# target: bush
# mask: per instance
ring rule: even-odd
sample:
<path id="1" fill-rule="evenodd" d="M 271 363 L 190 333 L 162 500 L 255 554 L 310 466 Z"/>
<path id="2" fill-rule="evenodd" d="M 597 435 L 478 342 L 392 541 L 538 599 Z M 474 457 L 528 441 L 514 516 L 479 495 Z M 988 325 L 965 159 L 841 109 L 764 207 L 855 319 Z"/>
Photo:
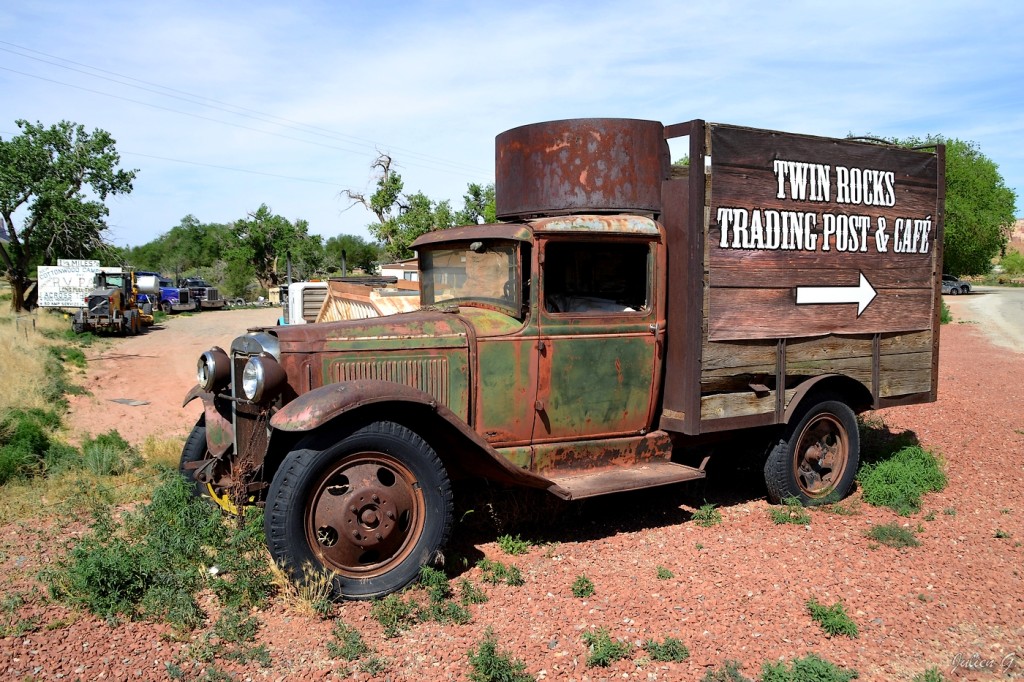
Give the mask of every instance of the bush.
<path id="1" fill-rule="evenodd" d="M 896 548 L 913 547 L 919 546 L 920 542 L 916 538 L 914 532 L 908 529 L 901 527 L 894 523 L 887 524 L 877 524 L 872 526 L 866 533 L 867 537 L 883 545 Z"/>
<path id="2" fill-rule="evenodd" d="M 54 446 L 53 456 L 54 460 L 63 459 L 78 452 L 68 446 L 57 444 L 51 440 L 50 433 L 59 428 L 61 423 L 61 415 L 52 411 L 33 408 L 11 410 L 0 421 L 0 486 L 12 479 L 33 476 L 44 472 L 47 455 Z"/>
<path id="3" fill-rule="evenodd" d="M 358 630 L 338 621 L 332 630 L 335 641 L 327 642 L 327 648 L 330 655 L 335 658 L 339 658 L 348 661 L 354 661 L 371 652 Z"/>
<path id="4" fill-rule="evenodd" d="M 88 436 L 82 444 L 82 464 L 86 470 L 98 476 L 120 476 L 134 469 L 142 464 L 142 460 L 137 450 L 126 441 L 116 430 L 113 429 L 94 438 Z"/>
<path id="5" fill-rule="evenodd" d="M 858 635 L 858 628 L 855 622 L 848 616 L 842 603 L 838 602 L 829 607 L 820 604 L 813 598 L 808 601 L 806 605 L 811 616 L 829 636 L 842 635 L 855 639 Z"/>
<path id="6" fill-rule="evenodd" d="M 190 484 L 175 471 L 166 471 L 148 504 L 125 515 L 122 523 L 117 524 L 108 510 L 100 510 L 89 532 L 70 549 L 69 553 L 40 575 L 53 597 L 73 606 L 79 606 L 111 621 L 118 618 L 163 620 L 185 630 L 197 627 L 205 617 L 195 598 L 200 589 L 212 587 L 225 607 L 260 606 L 270 597 L 271 589 L 262 535 L 262 513 L 246 515 L 244 527 L 232 529 L 225 524 L 218 509 L 193 496 Z M 215 576 L 205 570 L 210 566 L 218 567 Z"/>
<path id="7" fill-rule="evenodd" d="M 495 585 L 503 583 L 508 585 L 517 587 L 526 584 L 519 569 L 513 565 L 508 566 L 498 561 L 494 561 L 484 558 L 479 561 L 477 565 L 481 570 L 483 574 L 481 578 L 483 581 Z"/>
<path id="8" fill-rule="evenodd" d="M 536 679 L 525 671 L 526 667 L 524 662 L 509 657 L 506 653 L 499 652 L 497 648 L 497 641 L 492 629 L 488 628 L 485 632 L 484 638 L 475 649 L 471 649 L 468 654 L 471 669 L 470 678 L 473 682 L 527 682 Z"/>
<path id="9" fill-rule="evenodd" d="M 885 506 L 894 509 L 898 514 L 905 516 L 920 510 L 922 497 L 925 493 L 944 489 L 947 481 L 938 459 L 931 453 L 916 445 L 904 447 L 887 459 L 874 463 L 865 463 L 857 476 L 862 489 L 864 501 L 875 506 Z"/>
<path id="10" fill-rule="evenodd" d="M 620 642 L 612 640 L 606 628 L 600 628 L 599 630 L 586 632 L 582 635 L 584 642 L 590 647 L 590 653 L 587 660 L 587 665 L 591 667 L 607 667 L 613 662 L 626 658 L 632 649 L 628 642 Z"/>
<path id="11" fill-rule="evenodd" d="M 656 567 L 656 575 L 657 579 L 662 580 L 668 580 L 674 578 L 674 573 L 666 567 L 660 565 Z"/>
<path id="12" fill-rule="evenodd" d="M 804 657 L 792 660 L 788 666 L 783 662 L 775 664 L 767 663 L 763 664 L 761 678 L 761 682 L 847 682 L 860 676 L 856 671 L 841 668 L 813 654 Z"/>
<path id="13" fill-rule="evenodd" d="M 390 638 L 397 637 L 403 631 L 415 625 L 418 621 L 417 612 L 420 606 L 413 600 L 405 601 L 399 594 L 390 594 L 382 599 L 374 601 L 371 607 L 371 616 L 377 620 L 383 627 L 385 637 Z"/>

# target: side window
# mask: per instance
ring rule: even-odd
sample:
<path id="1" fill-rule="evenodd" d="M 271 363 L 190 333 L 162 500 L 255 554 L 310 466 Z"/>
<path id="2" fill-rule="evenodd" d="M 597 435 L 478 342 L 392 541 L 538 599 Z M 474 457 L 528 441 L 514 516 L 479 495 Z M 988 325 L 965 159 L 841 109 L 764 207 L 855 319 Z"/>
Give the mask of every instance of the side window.
<path id="1" fill-rule="evenodd" d="M 546 246 L 544 268 L 544 303 L 547 311 L 555 313 L 623 313 L 646 311 L 649 305 L 649 263 L 651 250 L 649 243 L 553 241 Z"/>

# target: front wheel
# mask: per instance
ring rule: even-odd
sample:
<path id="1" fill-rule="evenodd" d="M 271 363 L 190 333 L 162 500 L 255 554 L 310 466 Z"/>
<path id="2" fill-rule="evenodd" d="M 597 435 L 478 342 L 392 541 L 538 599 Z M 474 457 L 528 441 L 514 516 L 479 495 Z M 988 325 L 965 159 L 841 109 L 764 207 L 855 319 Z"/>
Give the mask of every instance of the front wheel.
<path id="1" fill-rule="evenodd" d="M 766 462 L 764 471 L 769 500 L 774 503 L 796 496 L 804 505 L 816 505 L 841 499 L 848 494 L 854 482 L 859 461 L 859 435 L 855 414 L 847 404 L 835 398 L 827 397 L 802 410 L 802 415 L 788 426 L 783 436 L 772 449 Z"/>
<path id="2" fill-rule="evenodd" d="M 402 425 L 381 420 L 362 427 L 322 449 L 302 446 L 288 453 L 275 475 L 268 492 L 265 515 L 265 531 L 271 555 L 299 582 L 308 578 L 307 567 L 318 568 L 332 577 L 335 596 L 353 599 L 368 599 L 395 592 L 416 579 L 422 565 L 431 563 L 448 538 L 452 522 L 452 493 L 449 478 L 435 451 L 419 436 Z"/>

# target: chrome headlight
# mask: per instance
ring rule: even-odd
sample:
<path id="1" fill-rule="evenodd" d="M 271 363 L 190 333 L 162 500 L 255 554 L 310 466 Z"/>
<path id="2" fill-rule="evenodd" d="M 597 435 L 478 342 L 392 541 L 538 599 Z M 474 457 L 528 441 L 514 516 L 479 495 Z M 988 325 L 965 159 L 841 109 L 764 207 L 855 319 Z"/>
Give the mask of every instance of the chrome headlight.
<path id="1" fill-rule="evenodd" d="M 284 371 L 271 354 L 264 353 L 250 358 L 243 369 L 241 383 L 243 392 L 246 398 L 255 402 L 274 397 L 284 385 L 285 377 Z"/>
<path id="2" fill-rule="evenodd" d="M 225 351 L 218 347 L 214 347 L 201 355 L 197 363 L 197 380 L 203 391 L 212 392 L 226 385 L 230 379 L 230 360 Z"/>

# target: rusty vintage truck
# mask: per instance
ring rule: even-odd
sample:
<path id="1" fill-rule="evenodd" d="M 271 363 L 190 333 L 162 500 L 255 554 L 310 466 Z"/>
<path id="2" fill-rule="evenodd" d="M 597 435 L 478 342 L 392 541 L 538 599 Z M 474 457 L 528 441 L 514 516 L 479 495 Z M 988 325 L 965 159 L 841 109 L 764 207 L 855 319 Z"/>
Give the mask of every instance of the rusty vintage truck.
<path id="1" fill-rule="evenodd" d="M 706 460 L 691 457 L 707 439 L 724 434 L 763 443 L 766 488 L 772 502 L 793 496 L 811 505 L 848 494 L 859 462 L 858 412 L 936 400 L 944 194 L 944 149 L 916 150 L 694 121 L 673 125 L 633 119 L 581 119 L 532 124 L 503 132 L 496 140 L 497 224 L 471 225 L 426 234 L 416 241 L 422 290 L 419 310 L 379 318 L 250 330 L 225 349 L 213 348 L 198 359 L 198 384 L 184 400 L 201 399 L 205 409 L 182 451 L 181 471 L 230 511 L 245 503 L 263 506 L 269 551 L 299 580 L 309 564 L 332 575 L 337 596 L 370 599 L 402 588 L 444 547 L 452 526 L 452 480 L 483 478 L 504 485 L 540 489 L 568 500 L 703 478 Z M 688 168 L 671 164 L 668 140 L 684 137 Z"/>

